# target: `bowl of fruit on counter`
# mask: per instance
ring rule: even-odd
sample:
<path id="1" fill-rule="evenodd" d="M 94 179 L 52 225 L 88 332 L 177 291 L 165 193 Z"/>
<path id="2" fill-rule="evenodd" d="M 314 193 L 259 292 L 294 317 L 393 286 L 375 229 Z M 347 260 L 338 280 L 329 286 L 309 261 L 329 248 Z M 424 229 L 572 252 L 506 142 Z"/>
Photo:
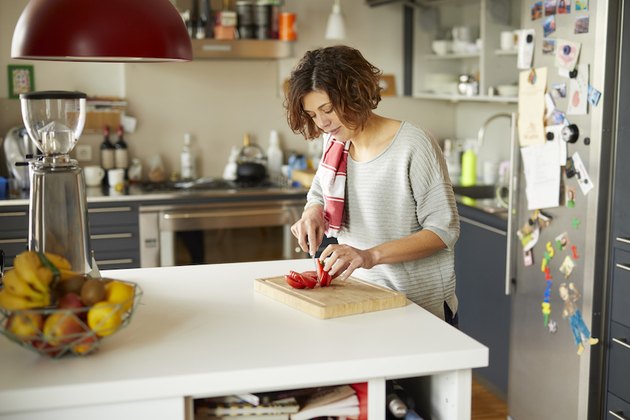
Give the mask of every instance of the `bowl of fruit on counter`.
<path id="1" fill-rule="evenodd" d="M 101 341 L 128 325 L 141 298 L 142 290 L 137 284 L 120 280 L 98 277 L 73 272 L 69 263 L 64 257 L 50 253 L 40 253 L 26 250 L 14 259 L 14 267 L 4 272 L 0 289 L 0 333 L 12 341 L 35 352 L 49 357 L 58 358 L 69 355 L 87 355 L 97 350 Z"/>

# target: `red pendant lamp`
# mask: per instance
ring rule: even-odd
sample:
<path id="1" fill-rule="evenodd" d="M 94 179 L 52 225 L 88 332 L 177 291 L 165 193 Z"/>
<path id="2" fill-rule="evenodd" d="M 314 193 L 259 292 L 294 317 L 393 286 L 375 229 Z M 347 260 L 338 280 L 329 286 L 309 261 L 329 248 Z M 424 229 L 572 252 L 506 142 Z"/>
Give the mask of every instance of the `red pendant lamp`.
<path id="1" fill-rule="evenodd" d="M 169 0 L 30 0 L 20 17 L 14 31 L 11 49 L 11 57 L 19 59 L 65 61 L 118 62 L 133 62 L 190 61 L 192 57 L 191 41 L 184 23 L 177 10 Z"/>

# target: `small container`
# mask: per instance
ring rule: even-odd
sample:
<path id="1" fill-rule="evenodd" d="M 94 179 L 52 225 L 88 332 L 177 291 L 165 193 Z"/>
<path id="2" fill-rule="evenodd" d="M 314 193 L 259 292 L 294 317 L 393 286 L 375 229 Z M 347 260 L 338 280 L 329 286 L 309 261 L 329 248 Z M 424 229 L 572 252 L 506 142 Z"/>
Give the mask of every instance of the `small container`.
<path id="1" fill-rule="evenodd" d="M 279 14 L 278 18 L 279 24 L 279 39 L 285 41 L 293 41 L 297 40 L 296 21 L 296 14 L 283 12 Z"/>

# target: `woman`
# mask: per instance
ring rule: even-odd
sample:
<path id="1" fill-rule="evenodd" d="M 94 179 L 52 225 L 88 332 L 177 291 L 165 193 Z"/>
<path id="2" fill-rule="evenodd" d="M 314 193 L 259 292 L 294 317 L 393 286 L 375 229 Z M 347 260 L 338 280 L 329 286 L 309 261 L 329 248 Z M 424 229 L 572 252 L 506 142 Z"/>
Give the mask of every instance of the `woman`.
<path id="1" fill-rule="evenodd" d="M 373 112 L 381 100 L 379 82 L 381 72 L 366 60 L 358 50 L 345 46 L 337 46 L 308 51 L 292 71 L 285 104 L 289 127 L 309 140 L 324 135 L 324 156 L 307 195 L 307 204 L 300 220 L 291 227 L 303 251 L 314 256 L 325 235 L 337 237 L 338 243 L 327 246 L 318 258 L 325 262 L 324 270 L 343 281 L 356 270 L 357 277 L 405 293 L 408 298 L 449 323 L 456 324 L 457 300 L 455 293 L 454 255 L 453 248 L 459 235 L 459 221 L 453 192 L 442 153 L 435 141 L 422 130 L 409 123 L 379 116 Z"/>

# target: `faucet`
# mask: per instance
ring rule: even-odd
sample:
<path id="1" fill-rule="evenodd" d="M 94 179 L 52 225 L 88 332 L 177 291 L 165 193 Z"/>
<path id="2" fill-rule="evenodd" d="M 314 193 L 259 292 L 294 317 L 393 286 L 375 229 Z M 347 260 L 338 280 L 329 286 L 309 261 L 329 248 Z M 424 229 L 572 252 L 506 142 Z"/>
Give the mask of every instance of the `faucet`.
<path id="1" fill-rule="evenodd" d="M 508 113 L 498 113 L 491 116 L 485 120 L 478 132 L 477 137 L 477 150 L 480 150 L 482 146 L 486 130 L 489 124 L 494 120 L 503 117 L 507 118 L 511 120 L 512 115 Z"/>

